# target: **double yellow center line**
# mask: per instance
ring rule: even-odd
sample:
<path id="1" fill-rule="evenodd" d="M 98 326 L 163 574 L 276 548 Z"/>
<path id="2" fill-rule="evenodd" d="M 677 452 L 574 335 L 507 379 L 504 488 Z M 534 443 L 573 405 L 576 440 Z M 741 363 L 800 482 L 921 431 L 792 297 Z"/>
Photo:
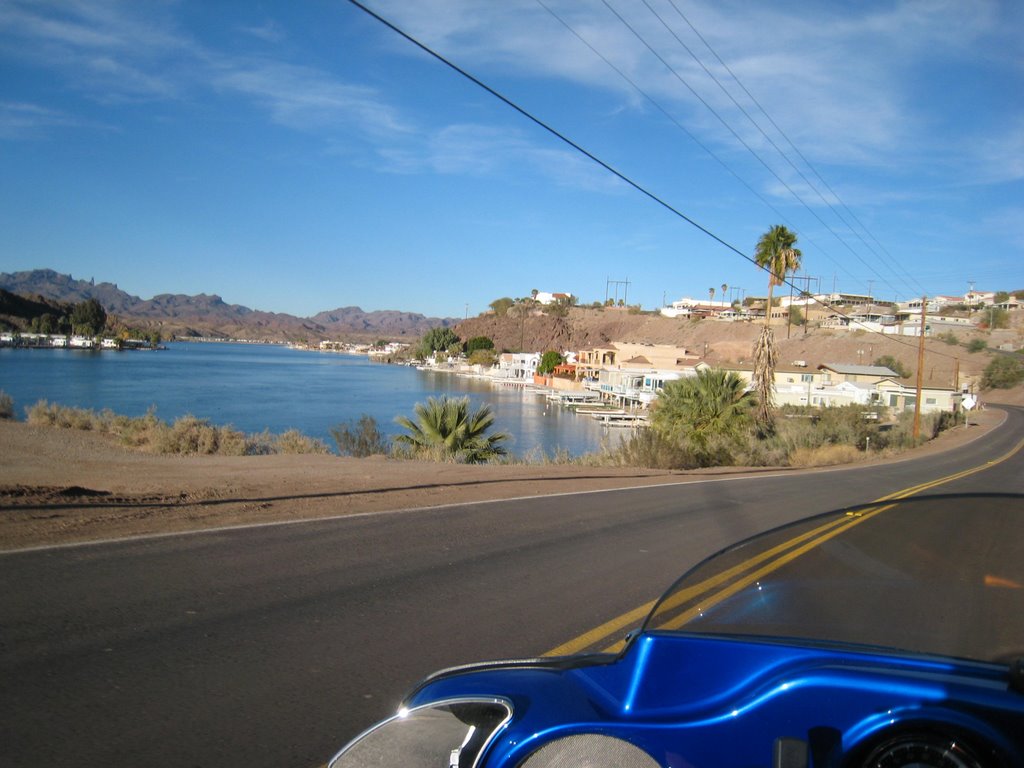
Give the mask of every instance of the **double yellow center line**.
<path id="1" fill-rule="evenodd" d="M 697 602 L 692 607 L 658 625 L 659 629 L 677 629 L 705 611 L 831 539 L 872 518 L 897 506 L 899 501 L 933 488 L 988 469 L 1007 460 L 1024 448 L 1023 439 L 1017 445 L 1001 457 L 981 465 L 907 488 L 877 499 L 869 506 L 829 521 L 752 557 L 693 586 L 675 593 L 668 601 L 660 606 L 660 613 L 665 614 L 690 603 Z M 548 651 L 545 656 L 571 655 L 621 637 L 624 630 L 635 627 L 648 615 L 656 603 L 652 601 L 623 614 Z M 607 653 L 620 651 L 626 640 L 620 638 L 604 649 Z"/>

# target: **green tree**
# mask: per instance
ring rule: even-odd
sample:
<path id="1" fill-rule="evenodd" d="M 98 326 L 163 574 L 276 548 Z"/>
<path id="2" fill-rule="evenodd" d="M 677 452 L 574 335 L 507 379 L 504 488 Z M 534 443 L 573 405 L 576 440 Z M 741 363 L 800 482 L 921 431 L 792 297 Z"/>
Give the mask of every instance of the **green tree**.
<path id="1" fill-rule="evenodd" d="M 986 340 L 982 339 L 972 339 L 967 345 L 968 352 L 973 353 L 981 352 L 987 349 L 988 345 Z"/>
<path id="2" fill-rule="evenodd" d="M 1011 388 L 1024 381 L 1024 365 L 1019 358 L 1007 355 L 1000 355 L 992 359 L 983 371 L 981 386 L 986 389 L 1005 388 Z"/>
<path id="3" fill-rule="evenodd" d="M 552 373 L 555 367 L 562 364 L 565 360 L 563 356 L 557 351 L 550 350 L 545 352 L 542 356 L 537 369 L 537 374 L 546 375 Z"/>
<path id="4" fill-rule="evenodd" d="M 497 360 L 496 354 L 493 349 L 485 349 L 475 349 L 468 357 L 467 364 L 474 365 L 479 365 L 485 367 L 493 367 Z"/>
<path id="5" fill-rule="evenodd" d="M 14 402 L 12 397 L 4 391 L 0 389 L 0 419 L 12 419 L 14 415 Z"/>
<path id="6" fill-rule="evenodd" d="M 771 327 L 771 309 L 773 305 L 773 291 L 775 286 L 784 284 L 787 273 L 796 271 L 800 268 L 802 253 L 796 248 L 797 236 L 783 225 L 774 225 L 761 236 L 755 248 L 754 259 L 759 266 L 767 271 L 769 276 L 764 325 L 754 346 L 753 353 L 754 362 L 753 381 L 758 398 L 755 418 L 760 434 L 770 434 L 774 428 L 774 374 L 778 353 Z"/>
<path id="7" fill-rule="evenodd" d="M 474 351 L 481 350 L 494 350 L 495 346 L 493 341 L 490 337 L 484 336 L 478 336 L 470 339 L 466 342 L 464 347 L 466 355 L 471 356 Z"/>
<path id="8" fill-rule="evenodd" d="M 995 329 L 1002 329 L 1009 328 L 1010 320 L 1009 311 L 996 307 L 990 307 L 983 313 L 982 324 L 990 330 Z"/>
<path id="9" fill-rule="evenodd" d="M 907 378 L 911 375 L 911 371 L 904 366 L 898 359 L 891 355 L 883 355 L 873 361 L 873 365 L 888 368 L 897 374 L 900 378 Z"/>
<path id="10" fill-rule="evenodd" d="M 994 294 L 993 303 L 997 305 L 1005 303 L 1009 301 L 1010 296 L 1009 292 L 1005 291 L 999 291 Z"/>
<path id="11" fill-rule="evenodd" d="M 390 446 L 387 438 L 380 432 L 376 420 L 367 414 L 363 414 L 356 424 L 349 423 L 336 425 L 329 430 L 337 445 L 340 454 L 362 458 L 374 455 L 387 455 L 390 451 Z"/>
<path id="12" fill-rule="evenodd" d="M 91 298 L 75 304 L 71 311 L 70 320 L 73 331 L 83 335 L 94 336 L 99 334 L 106 325 L 107 317 L 106 312 L 98 300 Z"/>
<path id="13" fill-rule="evenodd" d="M 701 369 L 695 376 L 667 382 L 655 401 L 652 410 L 652 426 L 665 436 L 687 444 L 697 457 L 704 457 L 705 464 L 715 458 L 716 448 L 719 453 L 724 446 L 739 440 L 750 424 L 750 402 L 745 383 L 738 374 L 718 369 Z"/>
<path id="14" fill-rule="evenodd" d="M 792 325 L 803 326 L 806 322 L 804 314 L 801 308 L 795 305 L 790 305 L 788 308 L 789 320 Z"/>
<path id="15" fill-rule="evenodd" d="M 50 313 L 45 313 L 32 319 L 29 328 L 31 332 L 43 334 L 55 334 L 61 332 L 61 326 L 59 318 Z"/>
<path id="16" fill-rule="evenodd" d="M 506 315 L 509 309 L 515 303 L 513 299 L 508 297 L 502 297 L 491 302 L 489 306 L 494 312 L 497 317 L 502 317 Z"/>
<path id="17" fill-rule="evenodd" d="M 428 357 L 433 353 L 437 351 L 447 351 L 454 345 L 460 344 L 460 340 L 456 333 L 449 328 L 441 327 L 437 327 L 429 330 L 422 338 L 418 348 L 421 357 Z"/>
<path id="18" fill-rule="evenodd" d="M 424 455 L 470 463 L 480 463 L 507 453 L 502 443 L 509 439 L 508 433 L 500 432 L 487 434 L 495 422 L 490 405 L 484 404 L 471 413 L 468 397 L 453 399 L 443 396 L 439 398 L 428 398 L 427 404 L 419 403 L 415 406 L 415 420 L 400 415 L 395 421 L 408 432 L 395 437 L 395 442 L 407 448 L 415 455 Z"/>

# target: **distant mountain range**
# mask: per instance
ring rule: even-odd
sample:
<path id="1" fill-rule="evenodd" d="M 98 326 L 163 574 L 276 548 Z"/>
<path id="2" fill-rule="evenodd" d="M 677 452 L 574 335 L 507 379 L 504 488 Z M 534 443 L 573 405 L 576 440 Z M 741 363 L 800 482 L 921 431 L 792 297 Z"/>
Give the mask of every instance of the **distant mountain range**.
<path id="1" fill-rule="evenodd" d="M 90 299 L 97 299 L 107 312 L 127 324 L 160 331 L 164 338 L 175 336 L 206 336 L 271 340 L 366 339 L 388 339 L 417 338 L 432 327 L 451 327 L 459 320 L 452 318 L 431 318 L 420 314 L 389 310 L 365 312 L 358 307 L 345 307 L 319 313 L 312 317 L 303 318 L 281 313 L 269 313 L 234 304 L 228 304 L 218 295 L 161 294 L 147 300 L 128 294 L 112 283 L 80 280 L 49 268 L 12 273 L 0 273 L 0 289 L 37 303 L 50 301 L 75 303 Z M 8 318 L 8 324 L 14 324 L 15 318 Z"/>

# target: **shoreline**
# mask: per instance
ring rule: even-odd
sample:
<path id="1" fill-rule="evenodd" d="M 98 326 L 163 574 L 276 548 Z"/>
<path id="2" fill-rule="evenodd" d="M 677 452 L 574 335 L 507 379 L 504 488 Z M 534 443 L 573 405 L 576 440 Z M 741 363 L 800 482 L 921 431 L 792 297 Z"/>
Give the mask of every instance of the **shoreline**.
<path id="1" fill-rule="evenodd" d="M 51 427 L 34 427 L 22 422 L 0 421 L 0 552 L 85 542 L 418 509 L 449 505 L 627 488 L 711 479 L 803 472 L 825 472 L 913 458 L 950 449 L 977 439 L 1003 422 L 1006 413 L 994 408 L 973 414 L 969 427 L 946 431 L 932 441 L 894 457 L 868 459 L 852 464 L 810 469 L 721 467 L 695 470 L 658 470 L 623 467 L 589 467 L 572 464 L 462 465 L 373 457 L 362 459 L 332 455 L 206 456 L 169 456 L 133 452 L 95 434 Z"/>

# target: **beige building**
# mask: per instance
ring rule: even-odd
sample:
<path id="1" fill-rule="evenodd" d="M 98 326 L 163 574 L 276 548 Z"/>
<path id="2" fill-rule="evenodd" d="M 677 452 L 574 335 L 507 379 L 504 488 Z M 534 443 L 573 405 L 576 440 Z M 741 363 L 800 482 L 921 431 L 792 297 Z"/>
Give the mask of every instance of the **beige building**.
<path id="1" fill-rule="evenodd" d="M 621 370 L 642 371 L 655 369 L 667 371 L 689 369 L 700 360 L 699 356 L 681 347 L 670 345 L 648 344 L 624 342 L 615 342 L 578 351 L 576 355 L 577 377 L 595 379 L 600 370 Z"/>

